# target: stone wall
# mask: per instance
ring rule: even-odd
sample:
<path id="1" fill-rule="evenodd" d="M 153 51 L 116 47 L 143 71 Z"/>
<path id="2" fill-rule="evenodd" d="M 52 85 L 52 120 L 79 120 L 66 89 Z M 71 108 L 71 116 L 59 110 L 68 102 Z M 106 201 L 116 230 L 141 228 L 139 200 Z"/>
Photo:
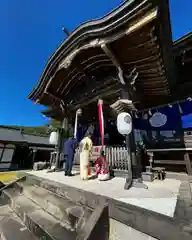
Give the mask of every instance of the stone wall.
<path id="1" fill-rule="evenodd" d="M 141 232 L 136 230 L 133 228 L 115 220 L 111 218 L 110 219 L 110 231 L 109 240 L 124 240 L 128 239 L 141 240 L 157 240 L 157 239 L 150 236 Z"/>

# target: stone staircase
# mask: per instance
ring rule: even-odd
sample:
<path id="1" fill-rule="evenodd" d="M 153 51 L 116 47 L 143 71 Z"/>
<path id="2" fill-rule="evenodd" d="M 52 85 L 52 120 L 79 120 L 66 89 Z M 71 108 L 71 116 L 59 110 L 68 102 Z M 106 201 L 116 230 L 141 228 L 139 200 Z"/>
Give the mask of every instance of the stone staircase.
<path id="1" fill-rule="evenodd" d="M 180 222 L 181 231 L 182 231 L 192 238 L 192 195 L 190 183 L 189 179 L 184 180 L 186 181 L 182 181 L 179 192 L 179 196 L 177 201 L 177 205 L 175 215 L 175 219 Z"/>
<path id="2" fill-rule="evenodd" d="M 186 205 L 186 207 L 184 213 L 185 218 L 188 223 L 184 228 L 184 231 L 191 235 L 191 239 L 192 237 L 192 176 L 189 176 L 188 179 L 188 183 L 186 184 L 188 192 L 188 194 L 185 194 L 185 197 L 183 199 Z"/>
<path id="3" fill-rule="evenodd" d="M 174 218 L 170 218 L 166 216 L 113 199 L 108 198 L 70 186 L 34 176 L 28 173 L 26 177 L 22 177 L 16 181 L 0 189 L 0 240 L 20 240 L 24 239 L 29 240 L 35 239 L 52 240 L 101 240 L 124 239 L 124 237 L 137 240 L 144 239 L 148 240 L 155 239 L 167 240 L 171 239 L 178 240 L 192 240 L 192 203 L 189 189 L 190 185 L 188 181 L 183 181 L 180 188 L 180 192 Z"/>
<path id="4" fill-rule="evenodd" d="M 94 196 L 87 201 L 85 196 L 70 196 L 70 194 L 78 194 L 78 192 L 72 191 L 62 191 L 60 187 L 56 188 L 43 182 L 43 181 L 31 178 L 22 177 L 18 180 L 6 186 L 1 189 L 0 208 L 0 225 L 1 239 L 4 240 L 19 240 L 23 239 L 30 240 L 34 239 L 53 240 L 65 240 L 76 239 L 81 240 L 108 239 L 109 231 L 109 226 L 108 205 L 102 197 L 95 199 Z"/>

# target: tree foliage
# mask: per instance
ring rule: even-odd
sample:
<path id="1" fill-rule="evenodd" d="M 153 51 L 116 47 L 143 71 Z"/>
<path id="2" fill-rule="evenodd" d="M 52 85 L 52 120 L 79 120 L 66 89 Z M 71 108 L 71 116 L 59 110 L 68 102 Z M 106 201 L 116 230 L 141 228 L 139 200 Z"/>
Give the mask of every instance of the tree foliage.
<path id="1" fill-rule="evenodd" d="M 41 135 L 45 135 L 49 136 L 52 131 L 56 131 L 57 129 L 61 127 L 61 122 L 60 122 L 56 120 L 52 119 L 48 124 L 40 126 L 29 126 L 31 127 L 23 126 L 12 126 L 9 128 L 18 129 L 23 129 L 21 130 L 25 133 Z"/>
<path id="2" fill-rule="evenodd" d="M 53 128 L 51 129 L 56 130 L 61 127 L 61 122 L 54 119 L 53 118 L 50 122 L 50 128 Z"/>

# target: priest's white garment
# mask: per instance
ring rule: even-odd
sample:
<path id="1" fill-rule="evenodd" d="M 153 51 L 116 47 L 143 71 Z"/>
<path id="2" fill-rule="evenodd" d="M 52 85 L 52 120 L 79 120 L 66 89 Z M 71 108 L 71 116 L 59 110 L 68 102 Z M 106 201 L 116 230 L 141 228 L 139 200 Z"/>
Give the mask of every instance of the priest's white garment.
<path id="1" fill-rule="evenodd" d="M 87 180 L 88 178 L 88 172 L 89 160 L 90 156 L 92 153 L 92 148 L 93 144 L 91 139 L 88 137 L 86 137 L 82 139 L 80 143 L 80 176 L 82 180 Z"/>

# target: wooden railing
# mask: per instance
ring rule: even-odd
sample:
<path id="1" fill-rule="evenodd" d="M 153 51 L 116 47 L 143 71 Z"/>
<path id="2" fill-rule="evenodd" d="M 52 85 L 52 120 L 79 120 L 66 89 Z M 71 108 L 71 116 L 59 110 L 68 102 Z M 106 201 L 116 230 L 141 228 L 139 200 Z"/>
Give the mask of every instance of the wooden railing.
<path id="1" fill-rule="evenodd" d="M 104 149 L 109 166 L 112 169 L 127 170 L 128 166 L 128 159 L 129 155 L 127 149 L 124 147 L 111 147 L 105 146 Z M 100 156 L 101 146 L 94 146 L 92 152 L 92 154 L 90 160 L 93 162 Z M 75 156 L 75 164 L 77 164 L 77 166 L 80 162 L 79 156 L 79 152 L 77 149 Z"/>
<path id="2" fill-rule="evenodd" d="M 127 148 L 123 147 L 106 147 L 106 157 L 109 165 L 111 169 L 127 170 L 128 168 L 128 161 L 129 157 L 130 157 L 128 153 Z"/>

